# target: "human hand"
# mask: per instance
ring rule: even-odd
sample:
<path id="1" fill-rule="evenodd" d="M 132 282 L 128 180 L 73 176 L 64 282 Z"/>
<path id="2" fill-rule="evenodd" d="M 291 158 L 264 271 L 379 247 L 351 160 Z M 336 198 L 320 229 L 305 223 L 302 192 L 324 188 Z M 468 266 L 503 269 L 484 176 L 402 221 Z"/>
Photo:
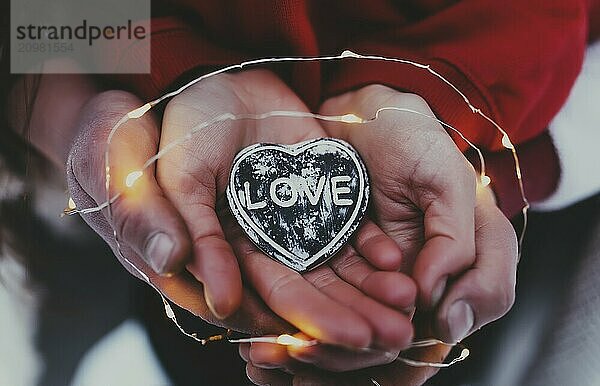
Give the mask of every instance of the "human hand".
<path id="1" fill-rule="evenodd" d="M 411 272 L 419 285 L 421 306 L 428 309 L 437 308 L 435 324 L 439 338 L 452 342 L 459 341 L 476 329 L 504 314 L 511 306 L 514 296 L 516 264 L 516 239 L 511 225 L 496 206 L 490 188 L 477 187 L 474 170 L 438 123 L 421 115 L 388 111 L 380 115 L 379 119 L 365 126 L 327 122 L 326 128 L 331 136 L 343 139 L 352 144 L 362 155 L 370 172 L 372 184 L 372 216 L 385 232 L 395 240 L 403 252 L 404 272 Z M 322 351 L 331 353 L 331 348 L 319 346 L 290 351 L 264 344 L 254 344 L 243 348 L 241 354 L 249 363 L 250 373 L 263 375 L 258 368 L 284 368 L 298 370 L 298 361 L 312 363 L 331 371 L 344 371 L 357 367 L 358 363 L 368 364 L 369 356 L 340 352 L 324 365 L 319 361 L 324 355 L 314 355 Z M 383 86 L 370 86 L 356 92 L 328 100 L 320 112 L 325 115 L 341 115 L 353 113 L 365 118 L 372 117 L 381 106 L 394 106 L 411 109 L 433 117 L 426 103 L 417 96 L 400 93 Z M 493 232 L 484 230 L 493 226 Z"/>
<path id="2" fill-rule="evenodd" d="M 217 213 L 224 208 L 221 198 L 231 163 L 237 151 L 247 144 L 264 141 L 292 143 L 324 134 L 315 122 L 304 121 L 291 125 L 289 121 L 233 122 L 202 130 L 193 139 L 162 158 L 158 163 L 156 173 L 148 168 L 131 189 L 125 189 L 123 182 L 130 171 L 136 170 L 160 148 L 188 132 L 194 125 L 227 111 L 242 112 L 258 112 L 280 109 L 306 109 L 281 81 L 267 72 L 246 72 L 216 78 L 209 82 L 203 82 L 170 102 L 165 113 L 159 146 L 157 125 L 150 114 L 129 123 L 118 132 L 111 148 L 113 190 L 125 192 L 113 205 L 113 220 L 110 224 L 101 212 L 84 218 L 116 249 L 112 230 L 120 236 L 123 254 L 174 302 L 212 323 L 248 332 L 279 332 L 289 327 L 248 294 L 242 303 L 240 274 L 233 250 L 227 241 Z M 258 253 L 242 236 L 226 235 L 239 254 L 246 278 L 274 311 L 294 325 L 321 340 L 349 346 L 380 345 L 399 348 L 410 342 L 412 331 L 408 319 L 393 308 L 405 309 L 413 304 L 415 288 L 408 278 L 396 272 L 379 272 L 350 249 L 327 266 L 311 272 L 306 279 Z M 82 119 L 83 130 L 70 155 L 70 187 L 78 207 L 94 206 L 104 201 L 103 147 L 108 131 L 121 116 L 142 103 L 126 93 L 106 93 L 92 101 Z M 398 248 L 374 224 L 368 223 L 359 233 L 361 241 L 355 243 L 356 250 L 379 266 L 395 266 L 399 260 Z M 173 246 L 160 248 L 154 254 L 150 235 L 167 235 Z M 188 270 L 168 277 L 157 274 L 177 272 L 184 264 Z M 243 309 L 225 320 L 219 319 L 231 314 L 241 302 Z M 127 262 L 121 261 L 134 274 L 139 274 Z M 379 302 L 369 298 L 369 294 L 378 297 Z M 377 310 L 377 318 L 368 310 Z"/>
<path id="3" fill-rule="evenodd" d="M 247 363 L 246 371 L 249 378 L 257 385 L 295 385 L 360 386 L 372 383 L 371 378 L 382 385 L 420 385 L 436 374 L 437 369 L 432 367 L 412 367 L 397 361 L 388 365 L 341 373 L 323 371 L 310 365 L 324 355 L 314 356 L 315 351 L 331 352 L 332 348 L 316 346 L 292 350 L 292 354 L 279 346 L 261 343 L 240 346 L 240 354 Z M 447 296 L 457 298 L 462 292 L 470 298 L 480 288 L 490 291 L 493 287 L 486 287 L 493 277 L 489 277 L 497 270 L 499 275 L 511 276 L 514 284 L 514 260 L 510 259 L 516 255 L 516 244 L 506 219 L 497 209 L 491 188 L 478 186 L 476 195 L 475 226 L 476 261 L 470 269 L 456 282 L 456 286 L 467 287 L 463 290 L 452 288 Z M 448 354 L 450 347 L 440 345 L 404 354 L 411 359 L 426 362 L 441 362 Z M 368 363 L 368 356 L 348 353 L 340 355 L 339 351 L 335 355 L 337 368 L 328 367 L 332 370 L 342 371 L 354 362 Z M 494 304 L 485 304 L 486 295 L 473 302 L 487 307 L 494 307 Z"/>
<path id="4" fill-rule="evenodd" d="M 122 197 L 113 203 L 113 218 L 109 221 L 106 210 L 82 215 L 83 219 L 108 243 L 123 266 L 133 275 L 145 281 L 145 277 L 169 299 L 181 307 L 212 324 L 253 334 L 272 333 L 288 331 L 292 327 L 276 316 L 250 291 L 244 289 L 241 309 L 225 319 L 218 319 L 210 309 L 204 298 L 204 287 L 188 271 L 175 271 L 188 261 L 190 244 L 188 232 L 180 214 L 166 198 L 156 180 L 153 168 L 147 169 L 132 189 L 127 189 L 123 182 L 130 171 L 139 169 L 140 165 L 157 152 L 160 135 L 159 123 L 149 112 L 141 119 L 128 122 L 116 133 L 111 148 L 112 196 L 118 191 L 123 193 Z M 123 115 L 143 104 L 138 98 L 129 93 L 121 91 L 108 91 L 92 97 L 80 112 L 76 129 L 79 133 L 68 153 L 67 172 L 70 193 L 78 208 L 94 207 L 106 200 L 104 166 L 105 145 L 110 130 Z M 162 233 L 168 234 L 176 241 L 163 272 L 176 272 L 170 275 L 159 274 L 159 266 L 146 251 L 149 237 Z M 114 236 L 115 230 L 119 237 L 121 251 L 119 251 Z"/>
<path id="5" fill-rule="evenodd" d="M 439 123 L 424 116 L 406 112 L 383 111 L 377 120 L 362 126 L 331 122 L 326 123 L 326 129 L 330 135 L 346 140 L 360 152 L 371 174 L 372 183 L 373 217 L 386 233 L 394 239 L 402 250 L 404 258 L 403 272 L 409 272 L 416 281 L 419 289 L 419 305 L 423 308 L 437 310 L 435 325 L 439 338 L 452 342 L 459 341 L 476 329 L 504 315 L 511 307 L 514 297 L 517 255 L 516 236 L 509 222 L 491 200 L 476 197 L 476 173 Z M 394 106 L 411 109 L 426 115 L 434 116 L 426 102 L 416 95 L 401 93 L 382 85 L 372 85 L 329 100 L 322 106 L 322 113 L 334 115 L 351 112 L 365 118 L 372 117 L 381 106 Z M 497 236 L 479 231 L 481 240 L 476 240 L 476 230 L 493 222 Z M 474 212 L 484 202 L 487 208 L 478 222 Z"/>
<path id="6" fill-rule="evenodd" d="M 157 179 L 166 196 L 179 210 L 194 241 L 192 258 L 186 267 L 205 287 L 207 301 L 217 314 L 226 314 L 232 307 L 233 294 L 241 287 L 238 259 L 247 284 L 253 288 L 272 311 L 308 335 L 326 342 L 354 347 L 366 347 L 373 344 L 392 349 L 406 346 L 412 337 L 412 330 L 408 318 L 397 310 L 412 306 L 415 290 L 410 280 L 400 273 L 379 271 L 360 256 L 366 257 L 377 267 L 397 267 L 401 257 L 398 248 L 375 224 L 367 222 L 358 233 L 353 249 L 349 248 L 329 263 L 302 276 L 265 256 L 250 243 L 233 220 L 223 197 L 233 160 L 238 151 L 251 144 L 264 142 L 290 144 L 326 135 L 317 121 L 310 119 L 272 118 L 263 120 L 234 120 L 207 127 L 199 131 L 189 140 L 160 159 L 157 166 Z M 253 115 L 276 110 L 308 111 L 306 107 L 282 81 L 269 71 L 257 70 L 215 77 L 193 86 L 172 100 L 167 107 L 162 125 L 161 148 L 186 135 L 192 127 L 227 112 Z"/>

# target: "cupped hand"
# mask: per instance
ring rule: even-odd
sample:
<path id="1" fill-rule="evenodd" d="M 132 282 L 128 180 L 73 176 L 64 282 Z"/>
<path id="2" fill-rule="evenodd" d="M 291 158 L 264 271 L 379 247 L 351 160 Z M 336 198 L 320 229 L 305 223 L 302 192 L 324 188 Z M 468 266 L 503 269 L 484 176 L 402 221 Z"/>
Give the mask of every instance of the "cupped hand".
<path id="1" fill-rule="evenodd" d="M 205 301 L 203 285 L 185 270 L 177 272 L 177 268 L 188 262 L 191 242 L 183 218 L 166 197 L 155 179 L 154 168 L 148 168 L 130 190 L 126 187 L 124 181 L 131 170 L 137 170 L 150 157 L 158 151 L 160 132 L 159 123 L 152 114 L 146 114 L 143 118 L 126 123 L 116 134 L 111 144 L 111 155 L 112 195 L 122 191 L 122 197 L 114 202 L 110 220 L 106 210 L 82 215 L 83 219 L 106 241 L 124 267 L 133 275 L 143 280 L 147 279 L 168 298 L 181 307 L 215 325 L 255 334 L 290 331 L 291 326 L 276 316 L 250 291 L 244 289 L 242 305 L 236 313 L 223 320 L 216 317 Z M 104 165 L 105 145 L 111 128 L 128 112 L 143 104 L 135 95 L 121 91 L 106 91 L 95 96 L 83 107 L 78 120 L 78 135 L 71 147 L 67 162 L 67 177 L 70 193 L 78 209 L 95 207 L 106 200 Z M 167 234 L 176 242 L 168 256 L 154 255 L 148 252 L 153 236 Z M 166 260 L 167 265 L 151 260 L 153 256 Z M 115 231 L 120 243 L 119 247 L 114 236 Z"/>
<path id="2" fill-rule="evenodd" d="M 327 115 L 355 114 L 365 119 L 373 118 L 380 107 L 391 106 L 413 110 L 418 114 L 402 111 L 383 111 L 375 121 L 365 124 L 327 123 L 325 127 L 329 135 L 349 141 L 361 154 L 369 170 L 372 183 L 372 217 L 403 251 L 403 271 L 412 274 L 419 288 L 419 307 L 435 310 L 433 323 L 436 336 L 449 342 L 459 341 L 472 332 L 506 313 L 514 300 L 517 255 L 516 238 L 510 223 L 497 207 L 491 189 L 477 184 L 474 170 L 439 123 L 425 116 L 435 116 L 419 96 L 401 93 L 381 85 L 373 85 L 329 100 L 322 106 L 321 113 Z M 319 350 L 330 351 L 330 348 L 310 348 L 287 352 L 271 345 L 254 345 L 242 348 L 241 354 L 248 362 L 248 375 L 259 381 L 269 379 L 272 385 L 283 379 L 300 384 L 302 379 L 326 379 L 330 376 L 302 366 L 299 362 L 318 363 L 320 356 L 312 358 L 311 354 Z M 413 378 L 418 385 L 435 373 L 429 369 L 413 369 L 397 363 L 377 369 L 376 373 L 390 384 L 398 384 L 393 380 Z M 337 356 L 339 360 L 328 370 L 343 371 L 362 361 L 368 365 L 368 356 L 348 353 Z M 269 366 L 299 373 L 296 377 L 266 370 Z M 428 350 L 441 358 L 439 347 Z"/>
<path id="3" fill-rule="evenodd" d="M 288 385 L 359 386 L 373 384 L 372 379 L 382 385 L 421 385 L 438 372 L 434 367 L 412 367 L 397 361 L 384 366 L 374 367 L 356 371 L 337 372 L 347 370 L 353 364 L 362 363 L 369 366 L 369 356 L 348 351 L 341 353 L 336 349 L 333 363 L 338 367 L 327 368 L 336 372 L 323 371 L 309 364 L 324 355 L 314 356 L 314 351 L 319 350 L 331 353 L 332 348 L 315 346 L 305 349 L 299 348 L 290 352 L 278 346 L 267 344 L 253 344 L 240 347 L 240 354 L 247 363 L 247 375 L 255 384 L 278 386 Z M 476 261 L 452 286 L 438 312 L 438 326 L 447 326 L 448 308 L 457 301 L 469 302 L 482 311 L 476 315 L 498 315 L 497 305 L 492 302 L 500 290 L 499 286 L 514 287 L 515 271 L 516 242 L 509 223 L 496 206 L 492 191 L 487 187 L 478 186 L 476 195 L 475 226 Z M 442 362 L 450 350 L 447 346 L 439 345 L 415 352 L 411 351 L 402 353 L 403 356 L 424 362 Z M 476 319 L 468 333 L 480 327 L 491 319 Z M 497 276 L 505 277 L 506 284 L 499 281 Z M 510 294 L 506 302 L 510 304 L 512 298 Z M 395 359 L 392 352 L 390 358 Z"/>
<path id="4" fill-rule="evenodd" d="M 326 265 L 301 275 L 267 257 L 252 245 L 233 221 L 225 201 L 224 194 L 233 160 L 238 151 L 251 144 L 262 143 L 292 144 L 326 135 L 319 123 L 312 119 L 285 118 L 249 119 L 228 121 L 202 128 L 187 141 L 160 159 L 157 166 L 157 180 L 165 195 L 182 216 L 193 244 L 191 256 L 186 269 L 204 285 L 206 301 L 217 315 L 228 315 L 240 302 L 235 296 L 242 286 L 238 261 L 246 283 L 251 286 L 273 312 L 310 336 L 330 343 L 354 347 L 380 346 L 390 348 L 405 347 L 413 335 L 408 318 L 398 310 L 410 307 L 414 301 L 415 289 L 409 278 L 397 272 L 384 272 L 369 263 L 382 266 L 398 265 L 401 257 L 396 245 L 375 224 L 367 222 L 358 233 L 357 242 Z M 193 127 L 228 112 L 254 115 L 276 110 L 307 111 L 306 106 L 279 78 L 269 71 L 256 70 L 218 76 L 197 84 L 172 100 L 167 107 L 163 121 L 160 145 L 162 149 L 188 133 Z"/>
<path id="5" fill-rule="evenodd" d="M 146 160 L 189 132 L 193 127 L 225 112 L 253 114 L 274 110 L 307 110 L 298 98 L 275 76 L 267 71 L 246 71 L 231 75 L 222 75 L 197 84 L 172 100 L 167 106 L 161 128 L 151 114 L 129 122 L 116 133 L 111 146 L 111 176 L 113 193 L 124 192 L 112 207 L 113 215 L 109 222 L 105 211 L 83 217 L 117 251 L 113 232 L 118 234 L 123 254 L 137 269 L 122 260 L 125 267 L 138 277 L 140 269 L 157 288 L 177 304 L 214 324 L 253 333 L 290 331 L 290 324 L 313 337 L 334 344 L 355 347 L 377 346 L 397 350 L 406 346 L 413 334 L 408 318 L 401 311 L 414 305 L 415 287 L 409 278 L 397 272 L 383 272 L 378 267 L 399 266 L 401 255 L 395 244 L 373 223 L 367 222 L 358 233 L 353 248 L 348 248 L 329 264 L 302 276 L 269 259 L 252 246 L 232 221 L 224 203 L 223 194 L 232 161 L 237 151 L 250 144 L 261 142 L 294 143 L 324 135 L 322 128 L 313 120 L 270 119 L 259 121 L 231 121 L 206 127 L 162 157 L 154 168 L 148 168 L 133 182 L 126 183 L 131 171 L 139 170 Z M 82 133 L 74 145 L 69 158 L 70 189 L 79 208 L 94 206 L 105 200 L 104 179 L 104 145 L 110 128 L 127 112 L 142 104 L 136 97 L 122 92 L 108 92 L 90 101 L 81 118 Z M 241 273 L 252 290 L 243 290 Z M 255 290 L 262 301 L 253 296 Z"/>
<path id="6" fill-rule="evenodd" d="M 436 319 L 438 337 L 450 342 L 459 341 L 476 329 L 504 315 L 513 304 L 517 258 L 516 236 L 509 222 L 495 205 L 492 198 L 477 197 L 477 179 L 473 168 L 440 124 L 424 115 L 434 116 L 426 102 L 416 95 L 402 93 L 381 85 L 372 85 L 329 100 L 322 106 L 322 113 L 335 115 L 353 113 L 366 119 L 374 116 L 380 107 L 391 106 L 414 110 L 421 114 L 398 111 L 383 111 L 376 120 L 363 125 L 327 122 L 326 129 L 330 135 L 347 140 L 360 152 L 371 174 L 373 189 L 373 218 L 389 236 L 393 238 L 403 251 L 405 265 L 402 270 L 411 274 L 419 287 L 419 307 L 437 310 Z M 490 223 L 494 224 L 497 235 L 482 232 L 480 228 Z M 485 203 L 487 209 L 479 218 L 475 214 L 476 208 Z"/>

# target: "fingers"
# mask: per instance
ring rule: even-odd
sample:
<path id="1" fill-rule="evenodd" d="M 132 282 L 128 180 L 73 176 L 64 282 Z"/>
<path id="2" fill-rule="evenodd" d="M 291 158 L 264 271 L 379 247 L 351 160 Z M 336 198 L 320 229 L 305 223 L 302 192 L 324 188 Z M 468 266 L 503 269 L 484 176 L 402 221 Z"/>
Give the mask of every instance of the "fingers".
<path id="1" fill-rule="evenodd" d="M 353 244 L 359 254 L 377 268 L 387 271 L 398 271 L 402 265 L 402 254 L 400 249 L 393 239 L 384 233 L 382 229 L 372 221 L 367 220 L 359 229 L 354 236 Z"/>
<path id="2" fill-rule="evenodd" d="M 187 264 L 187 269 L 199 281 L 204 284 L 204 294 L 211 311 L 218 317 L 223 319 L 229 316 L 240 306 L 242 298 L 242 288 L 241 277 L 236 259 L 230 246 L 224 239 L 222 235 L 213 233 L 201 233 L 195 228 L 193 250 L 194 258 Z M 212 212 L 209 214 L 204 214 L 202 218 L 208 223 L 218 221 Z M 198 209 L 193 212 L 199 215 L 202 211 Z"/>
<path id="3" fill-rule="evenodd" d="M 445 154 L 444 164 L 449 166 L 433 171 L 427 171 L 431 166 L 416 166 L 415 176 L 408 181 L 407 195 L 416 206 L 423 211 L 424 245 L 418 253 L 413 267 L 412 276 L 418 284 L 421 305 L 432 308 L 436 306 L 445 292 L 449 280 L 470 267 L 475 260 L 474 217 L 476 186 L 475 172 L 466 159 L 454 146 L 447 135 L 444 141 L 436 142 L 432 149 L 434 153 Z"/>
<path id="4" fill-rule="evenodd" d="M 337 256 L 332 259 L 329 264 L 337 276 L 377 301 L 399 310 L 406 311 L 414 307 L 416 297 L 417 289 L 414 281 L 404 274 L 397 272 L 378 271 L 369 264 L 351 248 L 347 247 Z"/>
<path id="5" fill-rule="evenodd" d="M 296 373 L 301 372 L 303 369 L 316 367 L 323 370 L 338 372 L 343 372 L 375 366 L 387 364 L 395 360 L 398 355 L 398 351 L 388 352 L 384 351 L 368 352 L 360 352 L 327 345 L 319 345 L 301 348 L 297 348 L 291 347 L 287 348 L 272 344 L 255 344 L 253 343 L 244 354 L 252 365 L 264 369 L 284 369 L 289 372 Z M 305 364 L 303 368 L 300 364 Z"/>
<path id="6" fill-rule="evenodd" d="M 256 366 L 265 369 L 271 369 L 282 368 L 294 361 L 288 356 L 286 347 L 281 345 L 262 343 L 254 343 L 248 348 L 247 355 L 247 361 L 249 361 Z"/>
<path id="7" fill-rule="evenodd" d="M 238 256 L 246 278 L 270 309 L 305 333 L 321 341 L 349 347 L 368 347 L 372 340 L 372 332 L 369 323 L 355 312 L 331 299 L 316 288 L 299 274 L 276 262 L 259 252 L 242 237 L 232 242 Z"/>
<path id="8" fill-rule="evenodd" d="M 407 316 L 383 305 L 365 295 L 350 284 L 343 281 L 329 267 L 321 267 L 302 276 L 275 262 L 257 251 L 247 241 L 240 240 L 233 242 L 246 276 L 269 307 L 282 317 L 309 335 L 322 341 L 352 347 L 367 347 L 372 339 L 378 346 L 390 349 L 399 349 L 406 346 L 412 338 L 412 327 Z M 401 280 L 387 280 L 382 288 L 396 286 L 402 288 L 411 281 L 403 275 L 395 272 L 388 272 L 389 276 L 397 277 Z M 413 303 L 415 294 L 414 284 L 408 286 L 412 296 L 401 308 Z M 352 279 L 352 273 L 347 269 L 345 275 Z M 366 276 L 357 270 L 360 276 Z M 358 276 L 355 281 L 360 282 Z"/>
<path id="9" fill-rule="evenodd" d="M 469 193 L 465 192 L 464 197 L 453 199 L 454 194 L 447 194 L 443 197 L 439 197 L 426 208 L 424 218 L 425 244 L 417 256 L 412 275 L 418 284 L 420 292 L 420 302 L 427 307 L 435 307 L 445 292 L 449 279 L 470 267 L 475 259 L 474 228 L 473 219 L 474 205 L 470 202 Z M 465 190 L 470 190 L 468 186 Z"/>
<path id="10" fill-rule="evenodd" d="M 381 385 L 394 385 L 419 386 L 424 384 L 437 373 L 439 369 L 427 366 L 418 367 L 414 366 L 410 366 L 400 362 L 396 362 L 386 366 L 363 370 L 369 375 L 370 379 L 374 380 Z M 415 351 L 408 353 L 402 353 L 403 356 L 416 361 L 436 363 L 443 362 L 450 352 L 451 348 L 444 345 L 438 345 Z"/>
<path id="11" fill-rule="evenodd" d="M 239 306 L 241 299 L 241 277 L 236 257 L 225 239 L 216 211 L 216 198 L 222 194 L 231 163 L 237 151 L 244 145 L 257 142 L 268 142 L 291 143 L 321 135 L 323 131 L 314 120 L 293 120 L 291 126 L 275 118 L 262 121 L 240 121 L 225 123 L 199 131 L 192 141 L 187 142 L 179 147 L 177 152 L 166 154 L 158 165 L 159 185 L 164 188 L 169 198 L 183 215 L 193 242 L 193 259 L 186 267 L 204 285 L 206 300 L 215 314 L 225 318 Z M 273 109 L 306 109 L 298 97 L 290 91 L 285 84 L 269 71 L 245 71 L 232 75 L 224 75 L 216 77 L 188 90 L 170 102 L 165 113 L 161 143 L 162 148 L 187 135 L 194 126 L 215 115 L 229 111 L 237 112 L 260 113 Z"/>
<path id="12" fill-rule="evenodd" d="M 329 386 L 336 385 L 361 385 L 374 384 L 373 380 L 382 385 L 422 385 L 439 370 L 431 367 L 415 367 L 406 365 L 400 362 L 394 362 L 387 365 L 375 367 L 371 366 L 362 370 L 341 373 L 334 369 L 329 372 L 313 367 L 300 368 L 293 372 L 293 385 L 325 385 Z M 292 378 L 277 370 L 262 369 L 250 362 L 248 366 L 253 369 L 247 373 L 256 384 L 276 384 L 283 378 L 287 381 Z M 410 353 L 410 359 L 427 362 L 442 362 L 449 352 L 451 348 L 441 345 Z M 357 362 L 357 357 L 362 358 L 364 365 L 368 366 L 368 355 L 354 353 L 331 347 L 324 347 L 325 350 L 333 350 L 329 356 L 341 360 L 342 369 L 345 363 Z M 248 360 L 252 348 L 247 347 L 242 350 L 242 357 Z M 391 355 L 389 360 L 394 361 L 398 355 Z M 317 349 L 322 346 L 314 346 L 309 349 Z M 326 357 L 322 352 L 320 357 Z"/>
<path id="13" fill-rule="evenodd" d="M 149 114 L 133 122 L 128 122 L 115 133 L 110 148 L 111 182 L 112 194 L 122 192 L 121 198 L 112 204 L 112 225 L 123 244 L 132 248 L 158 274 L 171 274 L 180 270 L 189 257 L 190 243 L 186 227 L 177 211 L 162 193 L 156 182 L 152 167 L 141 171 L 142 166 L 146 160 L 157 152 L 159 131 L 153 117 Z M 68 159 L 69 171 L 80 186 L 98 205 L 106 201 L 104 156 L 106 139 L 113 125 L 127 112 L 141 105 L 140 101 L 128 93 L 120 92 L 107 92 L 94 99 L 84 114 L 84 128 Z M 133 178 L 129 177 L 132 171 L 137 171 Z"/>
<path id="14" fill-rule="evenodd" d="M 511 224 L 495 205 L 488 188 L 478 188 L 479 203 L 476 210 L 476 233 L 477 259 L 473 267 L 466 272 L 453 283 L 438 311 L 438 329 L 443 338 L 453 342 L 461 340 L 475 330 L 486 324 L 503 316 L 510 308 L 514 301 L 515 292 L 517 257 L 517 239 Z"/>
<path id="15" fill-rule="evenodd" d="M 242 289 L 241 276 L 236 258 L 230 246 L 221 234 L 210 232 L 204 233 L 195 228 L 193 250 L 195 258 L 189 263 L 187 267 L 197 280 L 203 283 L 205 288 L 205 297 L 211 309 L 218 317 L 225 318 L 237 309 L 241 303 L 241 293 Z M 216 216 L 212 210 L 208 213 L 204 213 L 198 208 L 195 213 L 207 223 L 213 222 L 218 223 Z"/>
<path id="16" fill-rule="evenodd" d="M 246 366 L 246 375 L 254 384 L 262 386 L 291 386 L 293 383 L 293 376 L 282 372 L 278 370 L 266 370 L 255 366 L 249 362 Z"/>
<path id="17" fill-rule="evenodd" d="M 395 360 L 398 355 L 398 351 L 388 352 L 383 351 L 370 353 L 362 353 L 325 345 L 319 345 L 304 348 L 290 349 L 290 355 L 299 361 L 313 365 L 321 369 L 334 372 L 344 372 L 376 366 L 388 364 Z"/>
<path id="18" fill-rule="evenodd" d="M 378 166 L 378 171 L 373 175 L 374 182 L 380 191 L 397 206 L 402 202 L 408 202 L 424 214 L 424 245 L 416 259 L 412 274 L 419 287 L 420 304 L 425 307 L 434 307 L 444 292 L 448 279 L 470 267 L 475 259 L 474 224 L 475 191 L 476 181 L 475 174 L 471 166 L 439 124 L 429 118 L 416 114 L 389 111 L 378 116 L 377 120 L 366 124 L 368 128 L 360 125 L 342 124 L 336 122 L 325 124 L 329 133 L 346 139 L 357 146 L 369 167 Z M 352 111 L 364 118 L 371 118 L 380 106 L 394 106 L 412 110 L 428 116 L 434 115 L 424 100 L 416 95 L 401 93 L 381 85 L 370 85 L 360 90 L 331 100 L 323 105 L 322 112 L 326 114 L 343 114 Z M 390 158 L 382 162 L 379 155 L 383 153 Z M 388 221 L 401 221 L 401 218 L 389 218 Z"/>
<path id="19" fill-rule="evenodd" d="M 412 339 L 413 334 L 411 322 L 406 315 L 383 305 L 365 294 L 350 284 L 340 279 L 330 267 L 323 266 L 303 275 L 305 279 L 312 283 L 315 287 L 332 299 L 354 311 L 368 322 L 373 332 L 373 343 L 376 347 L 387 350 L 399 350 L 407 346 Z"/>
<path id="20" fill-rule="evenodd" d="M 166 195 L 183 216 L 192 241 L 192 257 L 187 266 L 189 272 L 204 285 L 204 294 L 211 311 L 220 318 L 225 318 L 233 313 L 240 305 L 242 297 L 242 283 L 238 263 L 231 247 L 225 238 L 216 210 L 217 182 L 214 167 L 203 159 L 194 164 L 188 160 L 197 158 L 192 147 L 183 146 L 177 151 L 165 154 L 157 165 L 157 175 L 160 186 L 164 189 Z M 161 139 L 161 149 L 186 133 L 189 129 L 188 125 L 172 123 L 174 119 L 165 117 Z M 169 117 L 178 112 L 182 114 L 186 111 L 170 109 Z M 210 140 L 205 138 L 204 145 L 210 147 Z M 224 148 L 222 154 L 229 153 Z"/>

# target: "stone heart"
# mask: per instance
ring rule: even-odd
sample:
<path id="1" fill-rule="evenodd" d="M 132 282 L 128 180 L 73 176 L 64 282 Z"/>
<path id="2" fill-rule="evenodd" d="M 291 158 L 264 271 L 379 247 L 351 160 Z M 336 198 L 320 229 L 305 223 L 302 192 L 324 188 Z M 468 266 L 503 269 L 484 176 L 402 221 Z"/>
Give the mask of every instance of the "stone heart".
<path id="1" fill-rule="evenodd" d="M 309 270 L 327 261 L 346 243 L 358 226 L 365 213 L 369 198 L 369 183 L 366 169 L 358 153 L 348 144 L 340 140 L 325 138 L 291 145 L 261 144 L 252 145 L 239 152 L 234 161 L 227 189 L 228 202 L 235 217 L 248 236 L 264 253 L 291 268 L 300 272 Z"/>

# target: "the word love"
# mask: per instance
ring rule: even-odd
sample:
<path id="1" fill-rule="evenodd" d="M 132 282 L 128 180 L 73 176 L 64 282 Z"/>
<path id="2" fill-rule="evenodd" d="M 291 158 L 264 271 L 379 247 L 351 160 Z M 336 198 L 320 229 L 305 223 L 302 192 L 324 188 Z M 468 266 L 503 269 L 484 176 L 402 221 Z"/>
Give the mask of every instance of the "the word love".
<path id="1" fill-rule="evenodd" d="M 330 187 L 331 197 L 333 205 L 340 206 L 350 206 L 355 202 L 351 199 L 342 197 L 352 192 L 348 184 L 352 180 L 351 176 L 346 175 L 330 177 L 328 182 L 325 176 L 319 176 L 314 192 L 310 187 L 306 177 L 294 176 L 282 177 L 277 178 L 270 183 L 268 188 L 269 198 L 274 204 L 280 207 L 285 208 L 296 205 L 300 199 L 301 202 L 307 202 L 311 205 L 315 206 L 320 203 L 327 182 Z M 252 210 L 262 209 L 267 207 L 267 201 L 263 200 L 259 201 L 253 201 L 251 194 L 251 183 L 247 180 L 244 184 L 244 190 L 239 190 L 240 201 L 247 209 Z"/>
<path id="2" fill-rule="evenodd" d="M 234 161 L 227 190 L 229 205 L 238 222 L 252 241 L 269 256 L 298 271 L 304 271 L 317 266 L 332 256 L 346 243 L 358 226 L 366 210 L 369 196 L 368 178 L 364 165 L 357 152 L 345 142 L 333 139 L 320 139 L 293 145 L 257 144 L 242 150 Z"/>

